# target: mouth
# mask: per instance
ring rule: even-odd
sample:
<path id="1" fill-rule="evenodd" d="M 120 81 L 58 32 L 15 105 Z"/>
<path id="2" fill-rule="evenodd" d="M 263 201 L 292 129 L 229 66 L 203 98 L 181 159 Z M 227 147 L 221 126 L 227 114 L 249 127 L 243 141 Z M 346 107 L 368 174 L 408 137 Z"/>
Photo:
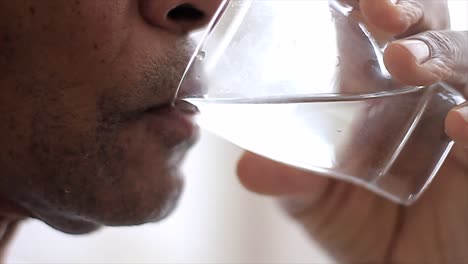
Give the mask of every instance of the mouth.
<path id="1" fill-rule="evenodd" d="M 199 111 L 197 107 L 185 101 L 178 101 L 173 104 L 168 104 L 149 108 L 143 113 L 142 121 L 147 123 L 147 128 L 150 133 L 159 136 L 163 136 L 165 145 L 171 147 L 180 146 L 178 145 L 185 144 L 192 145 L 198 137 L 199 131 L 199 127 L 195 124 L 194 119 L 195 115 L 199 113 Z"/>
<path id="2" fill-rule="evenodd" d="M 194 105 L 186 101 L 182 100 L 177 100 L 177 101 L 171 104 L 165 104 L 157 106 L 154 106 L 150 107 L 143 111 L 144 113 L 160 115 L 166 114 L 176 111 L 174 112 L 179 112 L 184 115 L 191 116 L 193 116 L 199 113 L 199 109 Z"/>

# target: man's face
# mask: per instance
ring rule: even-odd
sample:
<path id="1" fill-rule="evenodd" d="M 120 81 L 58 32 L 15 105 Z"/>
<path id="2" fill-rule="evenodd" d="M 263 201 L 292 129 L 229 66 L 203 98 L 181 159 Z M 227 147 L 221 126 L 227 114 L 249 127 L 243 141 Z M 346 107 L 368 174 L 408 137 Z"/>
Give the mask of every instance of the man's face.
<path id="1" fill-rule="evenodd" d="M 165 216 L 173 208 L 182 187 L 178 167 L 186 151 L 194 141 L 196 130 L 190 121 L 191 111 L 185 107 L 169 108 L 179 81 L 192 50 L 187 40 L 187 32 L 207 23 L 220 4 L 219 0 L 44 0 L 0 0 L 0 132 L 0 168 L 0 196 L 25 209 L 33 216 L 60 230 L 71 233 L 84 233 L 103 225 L 133 225 L 157 220 Z"/>

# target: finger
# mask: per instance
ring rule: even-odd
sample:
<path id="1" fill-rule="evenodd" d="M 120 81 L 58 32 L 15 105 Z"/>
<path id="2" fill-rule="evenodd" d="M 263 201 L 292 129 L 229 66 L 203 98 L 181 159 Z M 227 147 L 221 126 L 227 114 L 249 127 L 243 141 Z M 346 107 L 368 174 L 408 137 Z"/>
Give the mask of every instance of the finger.
<path id="1" fill-rule="evenodd" d="M 447 134 L 458 144 L 464 147 L 468 148 L 468 103 L 465 104 L 453 110 L 448 114 L 445 125 Z"/>
<path id="2" fill-rule="evenodd" d="M 245 153 L 240 160 L 238 164 L 237 171 L 240 182 L 249 190 L 260 194 L 280 196 L 295 195 L 305 194 L 318 197 L 324 190 L 328 184 L 329 179 L 295 168 L 272 161 L 260 156 L 250 153 Z"/>
<path id="3" fill-rule="evenodd" d="M 403 40 L 399 40 L 389 45 L 385 51 L 384 57 L 385 65 L 392 74 L 394 78 L 408 85 L 429 85 L 442 80 L 460 85 L 466 83 L 468 79 L 468 31 L 463 32 L 453 31 L 428 31 Z"/>
<path id="4" fill-rule="evenodd" d="M 447 0 L 360 0 L 360 8 L 364 16 L 369 24 L 395 36 L 400 35 L 408 36 L 420 32 L 428 30 L 435 30 L 448 29 L 450 22 Z"/>
<path id="5" fill-rule="evenodd" d="M 364 189 L 358 188 L 346 183 L 339 182 L 273 162 L 251 153 L 246 153 L 239 162 L 238 171 L 242 183 L 249 189 L 263 194 L 282 195 L 280 202 L 289 214 L 303 225 L 306 231 L 328 251 L 332 253 L 341 262 L 348 263 L 363 262 L 376 263 L 376 259 L 382 259 L 388 247 L 386 242 L 376 244 L 375 241 L 389 241 L 393 233 L 400 207 L 371 193 Z"/>

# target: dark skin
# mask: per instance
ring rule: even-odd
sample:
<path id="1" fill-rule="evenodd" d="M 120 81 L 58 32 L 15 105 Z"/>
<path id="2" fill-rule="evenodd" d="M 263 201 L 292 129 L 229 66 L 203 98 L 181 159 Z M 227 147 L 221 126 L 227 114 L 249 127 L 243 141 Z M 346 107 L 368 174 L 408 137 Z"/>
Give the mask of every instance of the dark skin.
<path id="1" fill-rule="evenodd" d="M 74 1 L 52 0 L 0 0 L 0 125 L 0 144 L 3 148 L 0 152 L 0 201 L 2 246 L 6 245 L 19 220 L 29 217 L 36 218 L 61 231 L 77 234 L 90 232 L 104 225 L 134 225 L 156 221 L 166 216 L 176 204 L 183 182 L 179 169 L 180 162 L 196 137 L 196 131 L 188 121 L 193 113 L 185 106 L 169 107 L 179 80 L 193 49 L 188 41 L 188 32 L 207 24 L 221 1 L 213 0 L 80 0 Z M 339 232 L 339 226 L 366 224 L 351 214 L 345 214 L 334 223 L 316 228 L 317 215 L 325 217 L 326 209 L 336 209 L 331 201 L 339 196 L 339 191 L 326 194 L 317 210 L 309 206 L 311 196 L 304 199 L 304 194 L 316 193 L 320 196 L 331 182 L 248 154 L 240 163 L 241 180 L 251 189 L 260 192 L 294 197 L 295 204 L 305 204 L 308 209 L 296 214 L 301 222 L 334 256 L 347 262 L 361 260 L 368 242 L 375 238 L 369 233 L 353 244 L 364 249 L 342 246 L 347 245 L 346 236 Z M 413 22 L 416 26 L 409 28 L 366 7 L 368 17 L 375 26 L 391 33 L 411 35 L 429 29 L 439 30 L 447 26 L 447 18 L 440 14 L 440 6 L 423 10 L 424 18 Z M 435 82 L 441 79 L 464 83 L 466 64 L 457 64 L 452 72 L 441 67 L 434 74 L 425 75 L 418 71 L 398 71 L 402 66 L 392 64 L 392 58 L 411 58 L 398 53 L 405 50 L 396 45 L 386 53 L 387 66 L 404 82 L 410 84 Z M 397 229 L 389 228 L 383 244 L 376 245 L 387 250 L 388 241 L 397 241 L 391 252 L 378 250 L 371 260 L 381 260 L 388 256 L 397 259 L 418 259 L 432 249 L 405 251 L 415 243 L 410 239 L 389 240 Z M 399 207 L 364 191 L 339 182 L 335 190 L 345 189 L 354 194 L 354 200 L 378 204 L 383 212 L 373 217 L 389 214 L 394 220 Z M 449 201 L 457 200 L 449 195 L 462 195 L 466 189 L 463 183 L 466 167 L 460 167 L 455 175 L 451 170 L 458 168 L 448 162 L 445 168 L 458 179 L 437 185 L 450 187 L 436 189 Z M 458 142 L 467 142 L 459 113 L 453 112 L 447 119 L 447 129 Z M 422 234 L 438 225 L 417 225 L 429 217 L 416 221 L 433 204 L 427 203 L 420 211 L 414 210 L 416 224 Z M 380 3 L 380 8 L 389 14 L 384 0 L 359 1 L 363 4 Z M 463 48 L 463 40 L 456 34 L 447 40 Z M 283 184 L 280 179 L 297 179 L 297 185 Z M 459 50 L 458 61 L 465 61 L 467 52 Z M 271 172 L 259 174 L 270 177 L 258 180 L 256 170 Z M 191 5 L 191 11 L 184 10 L 179 8 L 185 4 Z M 404 65 L 413 67 L 412 60 L 403 60 Z M 463 154 L 453 156 L 459 161 L 465 161 Z M 448 58 L 454 54 L 441 53 L 440 58 Z M 455 245 L 464 246 L 464 240 L 457 240 Z M 451 225 L 460 228 L 466 225 L 458 223 Z M 275 177 L 285 173 L 293 177 Z M 402 1 L 421 4 L 425 1 Z M 289 188 L 277 191 L 274 186 Z M 348 209 L 355 208 L 351 199 Z M 385 226 L 388 222 L 372 221 Z M 430 39 L 430 43 L 436 45 L 438 40 Z M 448 212 L 457 212 L 460 206 Z"/>
<path id="2" fill-rule="evenodd" d="M 1 0 L 0 5 L 0 86 L 3 90 L 0 94 L 0 144 L 2 148 L 0 155 L 0 192 L 5 216 L 15 222 L 18 216 L 36 218 L 61 231 L 76 234 L 91 232 L 101 226 L 135 225 L 159 220 L 167 215 L 176 204 L 183 182 L 179 169 L 179 165 L 189 147 L 194 143 L 197 132 L 189 120 L 193 113 L 182 106 L 170 107 L 180 78 L 194 47 L 188 41 L 188 33 L 208 23 L 221 1 L 127 0 L 109 1 L 79 0 L 75 1 L 50 0 L 46 1 L 25 0 L 15 1 Z M 182 14 L 171 19 L 171 11 Z M 180 9 L 190 4 L 189 12 Z"/>

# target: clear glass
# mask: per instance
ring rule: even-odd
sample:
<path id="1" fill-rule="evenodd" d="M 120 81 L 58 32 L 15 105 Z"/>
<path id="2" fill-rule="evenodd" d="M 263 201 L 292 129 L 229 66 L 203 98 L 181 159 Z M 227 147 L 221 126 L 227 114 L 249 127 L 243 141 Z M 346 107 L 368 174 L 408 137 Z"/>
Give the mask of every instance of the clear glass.
<path id="1" fill-rule="evenodd" d="M 181 81 L 178 97 L 197 106 L 200 110 L 198 121 L 202 127 L 246 149 L 274 160 L 327 176 L 343 179 L 363 186 L 399 203 L 409 204 L 416 200 L 433 178 L 453 145 L 444 132 L 444 117 L 450 109 L 464 101 L 463 96 L 443 82 L 429 87 L 407 87 L 393 80 L 383 64 L 382 51 L 389 40 L 364 24 L 355 0 L 310 1 L 296 0 L 226 0 L 208 28 Z"/>

